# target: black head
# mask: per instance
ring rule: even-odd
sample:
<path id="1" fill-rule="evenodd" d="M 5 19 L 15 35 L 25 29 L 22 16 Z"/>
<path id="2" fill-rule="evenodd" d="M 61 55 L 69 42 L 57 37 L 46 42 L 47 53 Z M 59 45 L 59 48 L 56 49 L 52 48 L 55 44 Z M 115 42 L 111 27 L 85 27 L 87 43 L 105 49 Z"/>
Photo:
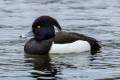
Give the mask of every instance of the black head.
<path id="1" fill-rule="evenodd" d="M 54 37 L 55 35 L 55 31 L 54 27 L 55 25 L 60 32 L 61 30 L 62 29 L 57 21 L 53 18 L 49 16 L 41 16 L 37 18 L 33 23 L 32 27 L 32 31 L 34 35 L 35 39 L 41 41 L 42 40 L 46 40 Z"/>

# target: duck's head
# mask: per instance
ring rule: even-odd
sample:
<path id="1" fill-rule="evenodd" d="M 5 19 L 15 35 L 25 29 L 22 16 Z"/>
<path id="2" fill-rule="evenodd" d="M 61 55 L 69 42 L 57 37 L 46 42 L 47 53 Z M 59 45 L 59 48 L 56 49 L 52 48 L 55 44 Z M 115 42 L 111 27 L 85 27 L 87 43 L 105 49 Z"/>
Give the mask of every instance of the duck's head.
<path id="1" fill-rule="evenodd" d="M 55 35 L 55 31 L 54 27 L 57 27 L 58 31 L 61 31 L 62 29 L 58 22 L 53 18 L 49 16 L 42 16 L 38 17 L 33 23 L 32 26 L 32 31 L 34 35 L 34 38 L 39 41 L 46 40 L 47 40 L 54 37 Z"/>

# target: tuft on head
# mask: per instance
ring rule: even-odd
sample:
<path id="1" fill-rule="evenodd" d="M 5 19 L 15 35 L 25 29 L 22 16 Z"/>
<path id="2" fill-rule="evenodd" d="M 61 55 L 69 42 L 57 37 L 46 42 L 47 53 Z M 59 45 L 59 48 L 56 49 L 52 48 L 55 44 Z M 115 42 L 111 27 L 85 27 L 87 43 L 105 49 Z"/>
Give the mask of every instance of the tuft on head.
<path id="1" fill-rule="evenodd" d="M 62 29 L 58 22 L 57 21 L 57 20 L 49 16 L 42 16 L 38 17 L 34 22 L 33 21 L 32 28 L 37 28 L 38 26 L 43 27 L 52 27 L 56 26 L 58 30 L 60 30 L 61 32 Z"/>
<path id="2" fill-rule="evenodd" d="M 35 38 L 40 41 L 42 40 L 46 40 L 51 38 L 55 36 L 55 31 L 54 27 L 57 27 L 58 31 L 61 31 L 62 29 L 58 22 L 57 21 L 57 20 L 49 16 L 41 16 L 39 17 L 33 22 L 32 27 L 32 31 L 34 35 Z"/>

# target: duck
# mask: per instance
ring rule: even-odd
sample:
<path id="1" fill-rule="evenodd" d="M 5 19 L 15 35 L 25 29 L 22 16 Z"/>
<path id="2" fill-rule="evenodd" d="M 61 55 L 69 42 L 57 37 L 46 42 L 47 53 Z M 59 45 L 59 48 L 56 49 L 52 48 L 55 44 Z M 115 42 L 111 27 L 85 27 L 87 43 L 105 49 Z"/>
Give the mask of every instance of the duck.
<path id="1" fill-rule="evenodd" d="M 75 32 L 71 32 L 63 31 L 62 28 L 56 19 L 50 16 L 41 16 L 36 19 L 35 20 L 32 25 L 32 29 L 33 37 L 26 42 L 24 46 L 24 49 L 25 53 L 34 54 L 38 54 L 43 55 L 41 54 L 57 53 L 78 53 L 82 52 L 91 51 L 89 52 L 93 55 L 97 53 L 99 51 L 100 51 L 101 46 L 99 42 L 100 41 L 98 41 L 94 38 L 87 36 L 83 34 L 80 34 Z M 58 31 L 56 33 L 55 28 L 56 27 Z"/>

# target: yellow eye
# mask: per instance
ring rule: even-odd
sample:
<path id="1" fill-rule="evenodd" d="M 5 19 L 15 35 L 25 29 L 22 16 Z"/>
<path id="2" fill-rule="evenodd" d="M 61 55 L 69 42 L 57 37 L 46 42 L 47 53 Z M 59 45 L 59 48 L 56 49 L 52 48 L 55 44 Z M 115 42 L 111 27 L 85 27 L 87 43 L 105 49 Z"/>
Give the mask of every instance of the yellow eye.
<path id="1" fill-rule="evenodd" d="M 40 28 L 40 26 L 37 26 L 37 28 Z"/>

